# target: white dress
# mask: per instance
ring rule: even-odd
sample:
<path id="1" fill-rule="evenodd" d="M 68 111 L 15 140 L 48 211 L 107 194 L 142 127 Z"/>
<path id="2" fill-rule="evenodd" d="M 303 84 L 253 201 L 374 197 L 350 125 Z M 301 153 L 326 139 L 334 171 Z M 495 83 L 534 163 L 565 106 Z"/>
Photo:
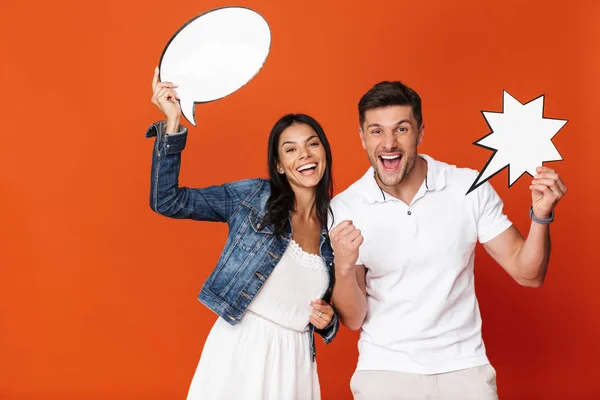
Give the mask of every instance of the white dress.
<path id="1" fill-rule="evenodd" d="M 222 399 L 267 400 L 308 400 L 320 399 L 320 387 L 317 373 L 316 362 L 311 361 L 310 346 L 309 319 L 312 309 L 309 302 L 321 298 L 328 288 L 328 273 L 323 259 L 319 256 L 307 253 L 292 239 L 281 259 L 256 296 L 243 317 L 237 324 L 232 326 L 221 318 L 216 321 L 207 339 L 188 393 L 187 400 L 218 400 Z"/>

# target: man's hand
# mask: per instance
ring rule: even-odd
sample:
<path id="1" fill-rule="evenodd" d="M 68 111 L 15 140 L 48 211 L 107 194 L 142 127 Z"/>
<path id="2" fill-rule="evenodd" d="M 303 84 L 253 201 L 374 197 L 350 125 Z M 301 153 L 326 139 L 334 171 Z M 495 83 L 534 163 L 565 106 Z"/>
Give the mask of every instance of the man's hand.
<path id="1" fill-rule="evenodd" d="M 342 273 L 350 273 L 354 274 L 354 268 L 358 258 L 360 245 L 363 243 L 363 237 L 358 229 L 355 228 L 351 221 L 345 220 L 330 231 L 330 236 L 335 259 L 335 269 Z"/>
<path id="2" fill-rule="evenodd" d="M 545 167 L 538 167 L 530 188 L 532 192 L 532 198 L 533 214 L 538 218 L 547 219 L 555 207 L 567 191 L 567 189 L 558 174 L 552 169 Z"/>

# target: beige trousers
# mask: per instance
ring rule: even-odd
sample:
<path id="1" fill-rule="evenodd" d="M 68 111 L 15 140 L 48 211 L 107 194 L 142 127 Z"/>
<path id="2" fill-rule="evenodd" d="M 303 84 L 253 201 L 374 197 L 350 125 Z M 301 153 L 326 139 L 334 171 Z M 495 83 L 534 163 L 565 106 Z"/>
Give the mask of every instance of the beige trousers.
<path id="1" fill-rule="evenodd" d="M 355 400 L 498 400 L 496 384 L 496 370 L 488 363 L 487 365 L 441 374 L 427 375 L 390 371 L 363 370 L 355 371 L 350 383 L 351 389 Z"/>

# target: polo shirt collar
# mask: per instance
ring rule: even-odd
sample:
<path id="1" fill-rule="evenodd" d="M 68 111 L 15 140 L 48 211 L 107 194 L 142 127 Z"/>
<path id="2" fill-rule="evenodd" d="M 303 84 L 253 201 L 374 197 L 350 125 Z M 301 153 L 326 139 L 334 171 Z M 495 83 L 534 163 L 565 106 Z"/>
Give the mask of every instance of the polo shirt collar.
<path id="1" fill-rule="evenodd" d="M 425 154 L 419 154 L 422 158 L 426 160 L 428 165 L 428 169 L 426 179 L 426 187 L 427 191 L 439 191 L 443 189 L 446 185 L 446 175 L 447 165 L 439 162 L 435 160 L 431 157 Z"/>

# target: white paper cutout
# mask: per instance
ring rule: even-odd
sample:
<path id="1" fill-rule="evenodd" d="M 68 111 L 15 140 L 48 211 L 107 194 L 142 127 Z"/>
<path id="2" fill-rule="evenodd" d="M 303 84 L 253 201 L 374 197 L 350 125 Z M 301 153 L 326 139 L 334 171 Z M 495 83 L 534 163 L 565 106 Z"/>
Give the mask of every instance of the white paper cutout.
<path id="1" fill-rule="evenodd" d="M 262 16 L 253 10 L 242 7 L 226 7 L 209 11 L 192 19 L 176 32 L 165 47 L 159 64 L 161 81 L 173 82 L 179 86 L 176 90 L 179 97 L 183 115 L 192 125 L 196 126 L 194 113 L 196 104 L 220 99 L 238 90 L 253 78 L 262 67 L 270 50 L 271 34 L 268 24 Z"/>
<path id="2" fill-rule="evenodd" d="M 543 117 L 544 94 L 537 98 L 525 104 L 519 102 L 507 92 L 503 90 L 503 112 L 491 112 L 481 111 L 492 132 L 472 144 L 494 151 L 492 155 L 466 194 L 468 194 L 508 166 L 509 188 L 526 172 L 533 177 L 536 173 L 536 167 L 541 166 L 543 162 L 552 161 L 559 161 L 563 159 L 551 140 L 568 121 Z"/>

